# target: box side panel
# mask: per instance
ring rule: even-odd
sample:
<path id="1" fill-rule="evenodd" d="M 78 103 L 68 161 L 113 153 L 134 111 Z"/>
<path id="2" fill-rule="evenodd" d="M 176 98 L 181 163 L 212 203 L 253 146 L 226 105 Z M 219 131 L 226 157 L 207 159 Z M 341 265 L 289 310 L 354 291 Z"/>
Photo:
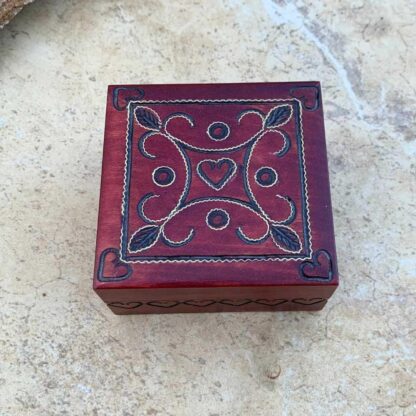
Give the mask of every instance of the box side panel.
<path id="1" fill-rule="evenodd" d="M 301 310 L 310 311 L 322 309 L 335 289 L 336 285 L 326 285 L 324 286 L 291 286 L 279 287 L 275 286 L 254 288 L 244 287 L 235 288 L 231 287 L 217 288 L 153 289 L 98 289 L 97 293 L 115 314 L 144 314 L 202 312 L 226 312 L 249 311 L 280 311 Z"/>

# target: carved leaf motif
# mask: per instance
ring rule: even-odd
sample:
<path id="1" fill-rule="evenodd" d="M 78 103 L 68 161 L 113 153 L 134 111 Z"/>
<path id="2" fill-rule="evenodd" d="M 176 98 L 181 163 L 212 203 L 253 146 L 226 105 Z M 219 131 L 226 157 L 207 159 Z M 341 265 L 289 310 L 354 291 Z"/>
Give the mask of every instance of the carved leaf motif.
<path id="1" fill-rule="evenodd" d="M 276 243 L 281 244 L 285 249 L 296 252 L 300 250 L 301 246 L 299 238 L 293 231 L 286 227 L 277 225 L 272 225 L 271 230 L 272 236 Z"/>
<path id="2" fill-rule="evenodd" d="M 159 118 L 155 112 L 154 111 L 147 108 L 138 107 L 135 111 L 135 117 L 139 124 L 146 128 L 153 130 L 160 130 L 160 122 Z"/>
<path id="3" fill-rule="evenodd" d="M 153 225 L 145 226 L 141 228 L 135 233 L 130 241 L 129 248 L 130 251 L 135 252 L 148 248 L 155 243 L 159 235 L 159 226 Z"/>
<path id="4" fill-rule="evenodd" d="M 283 105 L 273 108 L 269 113 L 265 121 L 265 126 L 266 128 L 277 127 L 287 122 L 291 117 L 292 112 L 291 111 L 291 107 L 288 105 Z"/>

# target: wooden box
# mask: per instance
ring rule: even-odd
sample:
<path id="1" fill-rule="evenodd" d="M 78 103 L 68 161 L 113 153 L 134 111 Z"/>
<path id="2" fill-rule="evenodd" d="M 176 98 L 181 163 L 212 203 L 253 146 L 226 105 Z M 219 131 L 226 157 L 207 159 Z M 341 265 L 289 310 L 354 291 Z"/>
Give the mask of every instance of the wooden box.
<path id="1" fill-rule="evenodd" d="M 94 280 L 94 289 L 116 314 L 236 311 L 320 310 L 337 287 L 338 281 L 320 86 L 319 82 L 285 83 L 109 86 L 108 94 Z"/>

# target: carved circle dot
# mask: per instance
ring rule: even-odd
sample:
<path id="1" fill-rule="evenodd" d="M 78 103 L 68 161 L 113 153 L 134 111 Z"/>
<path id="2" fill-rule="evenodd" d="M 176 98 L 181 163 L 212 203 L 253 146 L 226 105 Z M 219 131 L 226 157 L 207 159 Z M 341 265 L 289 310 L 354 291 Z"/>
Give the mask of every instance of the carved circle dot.
<path id="1" fill-rule="evenodd" d="M 255 174 L 255 180 L 257 184 L 263 187 L 270 187 L 276 184 L 278 177 L 277 173 L 273 168 L 269 167 L 261 167 L 263 168 L 258 169 L 256 173 Z"/>
<path id="2" fill-rule="evenodd" d="M 206 217 L 206 222 L 209 228 L 210 228 L 217 231 L 218 230 L 222 230 L 226 228 L 229 224 L 230 220 L 229 214 L 224 210 L 222 209 L 213 209 L 208 212 L 208 213 Z"/>
<path id="3" fill-rule="evenodd" d="M 175 181 L 176 175 L 173 169 L 167 166 L 163 166 L 155 169 L 152 174 L 152 177 L 155 184 L 162 187 L 166 187 L 169 186 Z"/>
<path id="4" fill-rule="evenodd" d="M 208 135 L 212 140 L 219 141 L 225 140 L 229 135 L 230 134 L 230 130 L 229 126 L 225 123 L 221 122 L 214 122 L 208 126 L 207 133 Z"/>

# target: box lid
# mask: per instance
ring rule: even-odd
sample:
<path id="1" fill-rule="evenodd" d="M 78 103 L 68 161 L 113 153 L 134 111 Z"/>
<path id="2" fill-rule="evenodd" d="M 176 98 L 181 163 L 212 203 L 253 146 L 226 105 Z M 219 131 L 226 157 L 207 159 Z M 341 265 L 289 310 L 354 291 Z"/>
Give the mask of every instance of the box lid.
<path id="1" fill-rule="evenodd" d="M 296 285 L 336 285 L 338 281 L 320 86 L 318 82 L 244 84 L 110 86 L 108 92 L 94 284 L 95 288 L 130 288 Z"/>

